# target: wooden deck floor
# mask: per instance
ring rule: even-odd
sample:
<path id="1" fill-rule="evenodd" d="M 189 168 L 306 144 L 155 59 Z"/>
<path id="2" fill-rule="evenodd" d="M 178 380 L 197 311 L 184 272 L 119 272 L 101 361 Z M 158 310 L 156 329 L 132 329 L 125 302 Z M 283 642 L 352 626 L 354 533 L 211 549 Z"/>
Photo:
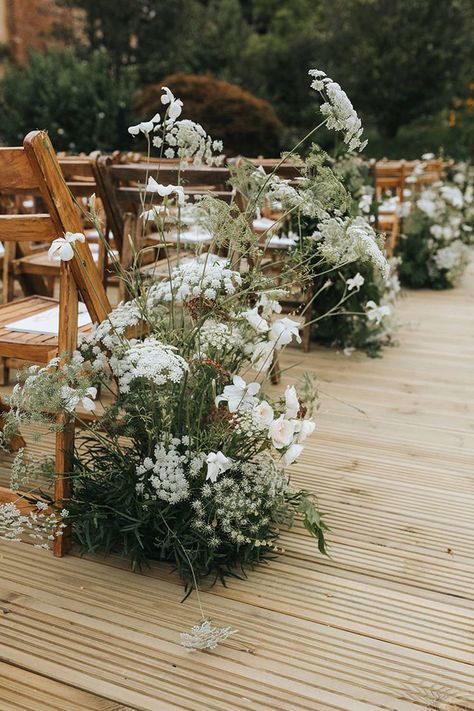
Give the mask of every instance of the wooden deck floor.
<path id="1" fill-rule="evenodd" d="M 198 613 L 194 597 L 181 604 L 179 583 L 160 565 L 145 575 L 133 575 L 115 561 L 94 561 L 71 557 L 59 561 L 26 545 L 0 545 L 0 711 L 114 711 L 132 709 L 155 711 L 273 711 L 374 710 L 407 711 L 425 708 L 447 711 L 474 709 L 474 417 L 474 273 L 473 269 L 463 288 L 443 293 L 411 292 L 399 304 L 399 347 L 388 350 L 382 360 L 317 351 L 305 356 L 289 350 L 285 362 L 296 364 L 288 380 L 307 368 L 319 374 L 323 396 L 318 429 L 294 471 L 294 480 L 317 492 L 331 527 L 331 559 L 322 559 L 302 529 L 284 535 L 285 555 L 225 589 L 217 587 L 204 594 L 205 608 L 216 621 L 233 625 L 240 633 L 212 653 L 189 653 L 179 646 L 179 632 L 197 621 Z"/>

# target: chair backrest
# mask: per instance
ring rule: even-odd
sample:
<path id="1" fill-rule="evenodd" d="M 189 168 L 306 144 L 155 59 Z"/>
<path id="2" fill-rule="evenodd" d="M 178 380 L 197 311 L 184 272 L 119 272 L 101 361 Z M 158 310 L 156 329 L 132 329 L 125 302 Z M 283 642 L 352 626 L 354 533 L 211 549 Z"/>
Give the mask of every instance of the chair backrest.
<path id="1" fill-rule="evenodd" d="M 82 232 L 82 223 L 66 184 L 48 135 L 43 131 L 33 131 L 26 136 L 23 147 L 13 148 L 0 148 L 0 191 L 5 192 L 35 194 L 39 192 L 48 212 L 39 214 L 0 214 L 0 241 L 5 243 L 14 242 L 49 242 L 68 232 Z M 77 329 L 77 308 L 73 310 L 70 300 L 77 302 L 78 289 L 94 321 L 102 321 L 110 311 L 110 304 L 100 279 L 87 243 L 75 242 L 77 256 L 69 262 L 61 262 L 61 274 L 60 323 L 65 327 L 72 326 L 75 320 Z"/>
<path id="2" fill-rule="evenodd" d="M 111 157 L 98 155 L 96 159 L 94 169 L 98 186 L 104 202 L 104 208 L 108 218 L 122 236 L 121 244 L 116 240 L 119 251 L 122 257 L 124 246 L 124 234 L 126 230 L 126 215 L 133 215 L 137 223 L 143 210 L 144 190 L 150 176 L 162 184 L 181 184 L 186 195 L 191 200 L 208 192 L 216 197 L 230 203 L 234 195 L 228 184 L 231 175 L 229 169 L 217 167 L 191 167 L 181 170 L 178 162 L 169 160 L 133 163 L 120 163 Z M 153 205 L 159 204 L 161 197 L 153 195 Z M 135 224 L 136 233 L 140 233 L 140 228 Z"/>
<path id="3" fill-rule="evenodd" d="M 371 169 L 374 181 L 375 197 L 377 201 L 381 201 L 386 193 L 390 193 L 401 201 L 403 200 L 403 191 L 405 186 L 406 172 L 406 165 L 404 160 L 398 161 L 378 161 L 374 163 Z"/>

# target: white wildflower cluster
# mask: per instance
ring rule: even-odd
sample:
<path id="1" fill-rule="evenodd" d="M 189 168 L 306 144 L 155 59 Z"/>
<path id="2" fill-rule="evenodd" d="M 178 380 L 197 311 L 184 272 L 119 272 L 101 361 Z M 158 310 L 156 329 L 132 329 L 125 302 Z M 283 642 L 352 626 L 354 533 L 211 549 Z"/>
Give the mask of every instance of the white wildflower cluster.
<path id="1" fill-rule="evenodd" d="M 453 284 L 462 274 L 469 261 L 470 255 L 470 251 L 468 246 L 464 244 L 461 240 L 458 239 L 453 241 L 448 245 L 437 250 L 433 257 L 435 263 L 438 269 L 447 271 Z"/>
<path id="2" fill-rule="evenodd" d="M 223 474 L 215 482 L 203 484 L 201 497 L 193 502 L 194 513 L 193 528 L 210 539 L 215 547 L 219 545 L 220 539 L 225 538 L 238 544 L 258 543 L 258 546 L 274 547 L 273 539 L 263 535 L 263 531 L 268 530 L 272 512 L 288 488 L 288 480 L 281 466 L 268 456 L 261 456 L 253 461 L 241 461 L 234 467 L 232 475 Z M 207 519 L 206 512 L 212 504 L 213 509 L 215 525 L 210 524 Z"/>
<path id="3" fill-rule="evenodd" d="M 378 268 L 385 279 L 389 274 L 389 264 L 377 241 L 377 237 L 373 229 L 363 217 L 351 218 L 342 218 L 335 217 L 324 220 L 320 223 L 317 230 L 311 237 L 317 244 L 319 253 L 331 264 L 336 266 L 355 261 L 369 262 Z"/>
<path id="4" fill-rule="evenodd" d="M 162 87 L 161 103 L 165 108 L 165 113 L 162 119 L 160 113 L 156 113 L 152 119 L 129 127 L 128 131 L 133 136 L 138 136 L 141 132 L 149 139 L 150 135 L 154 134 L 152 141 L 153 146 L 161 151 L 163 156 L 168 159 L 179 158 L 183 169 L 192 162 L 196 167 L 204 163 L 209 166 L 221 164 L 224 158 L 222 154 L 223 146 L 221 141 L 213 140 L 200 124 L 188 119 L 177 120 L 182 113 L 183 103 L 180 99 L 177 99 L 168 87 Z"/>
<path id="5" fill-rule="evenodd" d="M 36 413 L 36 421 L 41 421 L 41 417 L 65 411 L 71 413 L 80 405 L 89 412 L 95 410 L 97 389 L 91 385 L 91 379 L 84 366 L 84 359 L 79 352 L 75 352 L 69 362 L 60 364 L 60 359 L 56 357 L 50 360 L 46 367 L 31 366 L 19 376 L 24 380 L 15 384 L 10 397 L 10 405 L 13 414 L 17 416 L 19 420 L 27 420 Z"/>
<path id="6" fill-rule="evenodd" d="M 159 499 L 171 504 L 175 504 L 188 498 L 190 492 L 188 477 L 195 478 L 202 470 L 206 461 L 206 455 L 202 453 L 192 453 L 189 448 L 190 442 L 187 436 L 181 438 L 173 437 L 168 443 L 165 437 L 155 446 L 153 457 L 146 457 L 136 470 L 137 476 L 136 492 L 144 496 L 144 500 L 154 500 Z"/>
<path id="7" fill-rule="evenodd" d="M 87 334 L 80 335 L 79 340 L 79 345 L 81 352 L 87 354 L 91 360 L 93 365 L 98 371 L 105 367 L 107 358 L 104 348 L 111 351 L 124 343 L 127 329 L 138 325 L 142 317 L 140 309 L 135 301 L 129 301 L 131 302 L 121 303 L 114 309 L 110 313 L 105 320 L 99 324 L 95 324 L 91 332 Z M 95 358 L 91 358 L 91 350 L 94 357 Z"/>
<path id="8" fill-rule="evenodd" d="M 424 263 L 419 265 L 417 274 L 424 272 L 426 285 L 433 284 L 440 286 L 447 286 L 455 284 L 463 274 L 469 260 L 469 250 L 466 245 L 471 244 L 474 218 L 474 201 L 471 184 L 468 179 L 469 174 L 455 168 L 453 183 L 438 181 L 422 191 L 414 198 L 411 211 L 404 223 L 404 239 L 401 244 L 402 250 L 405 244 L 411 245 L 414 250 L 414 240 L 420 241 L 420 250 L 424 255 Z M 405 258 L 410 260 L 410 255 Z"/>
<path id="9" fill-rule="evenodd" d="M 109 357 L 109 365 L 114 376 L 118 379 L 119 387 L 122 393 L 129 392 L 131 383 L 135 380 L 143 378 L 157 385 L 163 385 L 167 383 L 179 383 L 189 367 L 186 361 L 177 353 L 175 348 L 159 341 L 152 336 L 139 341 L 134 339 L 130 341 L 127 348 L 119 354 L 115 353 Z"/>
<path id="10" fill-rule="evenodd" d="M 201 298 L 211 301 L 215 301 L 220 297 L 234 295 L 243 282 L 240 273 L 229 268 L 226 260 L 207 253 L 173 268 L 171 275 L 171 280 L 159 282 L 150 288 L 149 297 L 150 304 L 174 301 L 180 304 L 195 298 Z"/>
<path id="11" fill-rule="evenodd" d="M 192 650 L 212 650 L 216 648 L 218 644 L 225 640 L 238 631 L 228 627 L 220 627 L 213 625 L 211 620 L 205 619 L 198 624 L 192 627 L 191 632 L 180 633 L 182 647 Z"/>
<path id="12" fill-rule="evenodd" d="M 216 165 L 221 165 L 224 159 L 222 152 L 223 148 L 222 141 L 213 140 L 200 124 L 188 119 L 183 119 L 172 123 L 167 121 L 163 137 L 157 135 L 153 140 L 153 145 L 157 148 L 165 146 L 164 153 L 165 158 L 180 158 L 184 169 L 190 162 L 197 167 L 203 163 L 209 166 Z"/>
<path id="13" fill-rule="evenodd" d="M 348 146 L 350 150 L 359 149 L 360 152 L 366 147 L 367 141 L 361 141 L 363 130 L 361 122 L 350 100 L 339 84 L 330 79 L 322 70 L 313 69 L 308 72 L 313 79 L 310 87 L 319 92 L 324 101 L 320 108 L 321 113 L 327 118 L 326 124 L 328 128 L 343 132 L 344 136 L 344 141 Z"/>
<path id="14" fill-rule="evenodd" d="M 49 506 L 42 501 L 38 501 L 35 508 L 27 513 L 16 507 L 14 503 L 0 504 L 0 540 L 18 542 L 25 536 L 29 538 L 35 542 L 35 547 L 49 549 L 55 538 L 62 535 L 65 525 L 63 521 L 70 513 L 64 508 L 59 515 L 54 512 L 47 512 Z"/>
<path id="15" fill-rule="evenodd" d="M 196 337 L 197 356 L 203 358 L 221 354 L 226 351 L 244 350 L 246 348 L 248 339 L 245 338 L 241 328 L 234 320 L 224 321 L 219 321 L 213 318 L 208 318 L 203 324 Z"/>

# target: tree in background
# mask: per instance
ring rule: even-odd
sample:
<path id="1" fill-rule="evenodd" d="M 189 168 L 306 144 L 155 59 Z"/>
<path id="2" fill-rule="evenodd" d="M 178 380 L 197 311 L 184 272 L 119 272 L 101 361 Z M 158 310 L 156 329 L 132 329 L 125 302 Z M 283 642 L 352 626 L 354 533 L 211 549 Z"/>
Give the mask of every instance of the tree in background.
<path id="1" fill-rule="evenodd" d="M 45 54 L 34 51 L 30 52 L 28 63 L 24 66 L 10 65 L 0 86 L 0 137 L 6 145 L 20 145 L 26 133 L 33 129 L 47 129 L 56 149 L 74 151 L 109 150 L 129 146 L 127 127 L 130 123 L 133 96 L 135 88 L 134 72 L 129 68 L 121 72 L 120 78 L 111 79 L 109 58 L 103 53 L 93 53 L 87 61 L 79 58 L 72 52 L 55 49 Z"/>
<path id="2" fill-rule="evenodd" d="M 224 149 L 230 155 L 243 154 L 247 156 L 270 155 L 277 155 L 281 147 L 280 143 L 282 127 L 272 106 L 267 101 L 257 98 L 240 87 L 208 76 L 203 76 L 177 73 L 163 78 L 163 83 L 184 101 L 183 118 L 190 118 L 201 124 L 214 139 L 223 141 Z M 161 107 L 161 83 L 146 86 L 137 96 L 135 106 L 137 116 L 144 118 L 154 115 Z"/>
<path id="3" fill-rule="evenodd" d="M 329 71 L 342 80 L 355 105 L 375 122 L 381 134 L 387 137 L 395 137 L 399 128 L 422 116 L 432 114 L 449 105 L 450 99 L 462 82 L 466 83 L 465 71 L 469 66 L 469 60 L 473 47 L 473 6 L 471 0 L 452 0 L 448 3 L 437 0 L 328 0 L 323 3 L 324 51 Z"/>

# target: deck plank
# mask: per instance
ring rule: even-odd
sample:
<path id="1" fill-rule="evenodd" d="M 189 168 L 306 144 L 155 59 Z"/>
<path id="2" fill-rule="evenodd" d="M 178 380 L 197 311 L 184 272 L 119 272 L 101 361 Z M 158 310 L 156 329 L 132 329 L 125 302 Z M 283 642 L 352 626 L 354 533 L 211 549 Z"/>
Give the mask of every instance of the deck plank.
<path id="1" fill-rule="evenodd" d="M 2 711 L 42 711 L 43 694 L 52 693 L 51 709 L 175 711 L 359 711 L 474 710 L 474 416 L 474 272 L 472 268 L 462 288 L 446 292 L 410 292 L 399 304 L 399 346 L 387 350 L 383 359 L 372 360 L 356 353 L 352 358 L 320 348 L 308 354 L 289 349 L 284 358 L 284 384 L 296 381 L 306 369 L 318 374 L 322 387 L 317 431 L 292 473 L 295 482 L 317 493 L 330 527 L 330 559 L 322 559 L 301 526 L 282 534 L 283 555 L 250 573 L 248 579 L 202 592 L 206 611 L 218 622 L 234 626 L 239 632 L 212 653 L 189 653 L 179 645 L 179 632 L 197 622 L 198 612 L 194 595 L 181 604 L 181 586 L 167 566 L 154 565 L 144 574 L 132 574 L 122 560 L 70 557 L 60 560 L 26 545 L 0 544 L 0 698 Z M 33 444 L 37 452 L 51 445 L 46 439 Z M 72 705 L 59 705 L 69 690 Z"/>

